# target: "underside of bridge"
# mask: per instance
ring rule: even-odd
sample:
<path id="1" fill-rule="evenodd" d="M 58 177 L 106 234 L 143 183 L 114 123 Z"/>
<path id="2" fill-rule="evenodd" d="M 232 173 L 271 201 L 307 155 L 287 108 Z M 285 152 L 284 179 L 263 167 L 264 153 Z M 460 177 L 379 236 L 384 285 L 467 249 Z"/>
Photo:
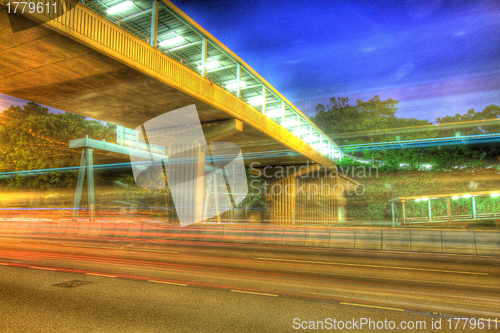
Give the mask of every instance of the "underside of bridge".
<path id="1" fill-rule="evenodd" d="M 65 111 L 131 128 L 135 128 L 148 120 L 164 113 L 195 104 L 205 131 L 211 128 L 207 125 L 229 119 L 239 119 L 244 123 L 243 130 L 221 140 L 238 144 L 245 155 L 245 165 L 258 161 L 260 166 L 275 165 L 305 164 L 307 160 L 327 166 L 335 165 L 332 161 L 240 99 L 201 76 L 193 76 L 193 80 L 198 80 L 203 89 L 201 94 L 179 84 L 174 72 L 172 78 L 156 75 L 140 64 L 124 57 L 98 43 L 93 43 L 90 39 L 64 27 L 55 20 L 23 31 L 12 33 L 5 8 L 0 13 L 0 93 L 38 103 Z M 111 38 L 115 35 L 105 29 L 99 38 Z M 230 108 L 223 99 L 231 99 Z M 151 52 L 158 51 L 151 47 Z"/>

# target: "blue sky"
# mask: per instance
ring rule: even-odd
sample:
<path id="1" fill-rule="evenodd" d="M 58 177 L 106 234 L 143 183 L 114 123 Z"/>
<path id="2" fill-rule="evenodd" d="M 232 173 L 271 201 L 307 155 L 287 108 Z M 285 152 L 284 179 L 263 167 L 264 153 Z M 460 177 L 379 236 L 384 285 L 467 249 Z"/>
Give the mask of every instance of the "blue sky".
<path id="1" fill-rule="evenodd" d="M 438 117 L 467 112 L 471 107 L 481 112 L 485 106 L 500 103 L 500 2 L 491 0 L 447 1 L 431 0 L 367 1 L 304 1 L 296 0 L 238 1 L 222 0 L 204 1 L 172 0 L 176 5 L 242 58 L 277 89 L 293 102 L 299 101 L 301 93 L 305 95 L 307 108 L 310 115 L 318 103 L 327 104 L 330 97 L 349 97 L 353 105 L 357 99 L 367 100 L 378 94 L 383 99 L 392 98 L 400 101 L 398 116 L 434 120 Z"/>
<path id="2" fill-rule="evenodd" d="M 177 6 L 242 58 L 286 97 L 297 105 L 302 93 L 305 97 L 308 115 L 312 115 L 317 103 L 328 104 L 329 97 L 349 97 L 353 105 L 357 99 L 367 100 L 378 94 L 384 100 L 388 98 L 400 100 L 398 116 L 434 121 L 438 117 L 467 112 L 471 107 L 481 112 L 485 106 L 492 104 L 500 105 L 500 7 L 500 1 L 492 0 L 446 1 L 433 0 L 365 1 L 322 1 L 278 0 L 256 1 L 221 0 L 203 1 L 173 0 Z M 0 94 L 0 109 L 12 104 L 11 98 Z"/>

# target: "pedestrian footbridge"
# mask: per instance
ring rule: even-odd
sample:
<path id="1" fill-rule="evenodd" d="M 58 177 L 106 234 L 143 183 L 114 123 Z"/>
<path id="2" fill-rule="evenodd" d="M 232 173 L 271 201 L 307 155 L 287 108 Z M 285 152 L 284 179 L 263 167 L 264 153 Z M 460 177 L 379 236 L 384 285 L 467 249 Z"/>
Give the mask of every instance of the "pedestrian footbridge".
<path id="1" fill-rule="evenodd" d="M 41 3 L 40 12 L 8 14 L 12 8 L 10 0 L 0 0 L 0 93 L 32 101 L 55 108 L 134 129 L 150 119 L 169 111 L 195 104 L 204 130 L 208 132 L 230 119 L 243 123 L 243 128 L 222 139 L 237 144 L 246 156 L 245 165 L 257 161 L 261 165 L 298 165 L 311 161 L 330 168 L 343 157 L 339 147 L 286 98 L 238 56 L 169 1 L 150 0 L 138 2 L 109 0 L 80 2 L 65 0 L 30 0 L 26 3 Z M 10 27 L 13 21 L 20 23 L 15 33 Z M 278 156 L 274 152 L 287 152 Z"/>

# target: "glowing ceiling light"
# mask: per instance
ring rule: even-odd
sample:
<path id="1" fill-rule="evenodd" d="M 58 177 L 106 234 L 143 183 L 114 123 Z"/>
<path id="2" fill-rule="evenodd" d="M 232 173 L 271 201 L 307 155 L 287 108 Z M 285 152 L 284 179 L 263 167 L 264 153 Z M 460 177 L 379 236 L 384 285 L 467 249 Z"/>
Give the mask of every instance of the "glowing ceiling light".
<path id="1" fill-rule="evenodd" d="M 158 44 L 161 46 L 168 46 L 178 44 L 184 41 L 184 38 L 181 36 L 177 36 L 163 41 Z"/>
<path id="2" fill-rule="evenodd" d="M 491 197 L 499 197 L 500 195 L 499 193 L 495 193 L 491 194 Z"/>
<path id="3" fill-rule="evenodd" d="M 262 96 L 258 96 L 256 97 L 250 98 L 248 101 L 249 104 L 255 106 L 262 105 L 263 103 L 263 98 Z"/>
<path id="4" fill-rule="evenodd" d="M 294 135 L 300 136 L 301 134 L 302 136 L 308 134 L 309 134 L 309 130 L 307 129 L 302 128 L 298 128 L 294 130 L 293 133 L 298 133 Z M 296 125 L 296 122 L 295 123 Z"/>
<path id="5" fill-rule="evenodd" d="M 273 110 L 271 111 L 267 111 L 267 116 L 271 118 L 275 118 L 280 117 L 283 115 L 283 111 L 281 110 Z"/>
<path id="6" fill-rule="evenodd" d="M 453 196 L 452 199 L 455 200 L 459 199 L 459 196 Z"/>
<path id="7" fill-rule="evenodd" d="M 219 67 L 221 67 L 221 64 L 218 62 L 214 60 L 213 61 L 207 62 L 206 67 L 206 69 L 213 69 Z"/>
<path id="8" fill-rule="evenodd" d="M 420 202 L 422 200 L 420 199 L 415 199 L 416 202 Z"/>
<path id="9" fill-rule="evenodd" d="M 217 61 L 213 59 L 210 59 L 206 62 L 205 67 L 208 70 L 216 68 L 221 67 L 221 64 Z M 203 67 L 204 66 L 200 65 L 199 64 L 198 69 L 202 69 Z"/>
<path id="10" fill-rule="evenodd" d="M 234 81 L 227 84 L 226 87 L 229 90 L 233 90 L 238 88 L 238 86 L 239 84 L 239 87 L 245 87 L 247 85 L 246 82 L 242 81 L 238 84 L 238 82 L 239 81 Z"/>
<path id="11" fill-rule="evenodd" d="M 425 201 L 428 201 L 430 199 L 426 197 L 421 200 Z"/>
<path id="12" fill-rule="evenodd" d="M 463 195 L 462 198 L 470 198 L 473 196 L 469 194 L 465 194 L 467 195 Z"/>
<path id="13" fill-rule="evenodd" d="M 119 13 L 117 12 L 123 11 L 129 8 L 133 5 L 133 2 L 131 1 L 126 1 L 111 7 L 107 9 L 107 13 L 110 14 Z"/>

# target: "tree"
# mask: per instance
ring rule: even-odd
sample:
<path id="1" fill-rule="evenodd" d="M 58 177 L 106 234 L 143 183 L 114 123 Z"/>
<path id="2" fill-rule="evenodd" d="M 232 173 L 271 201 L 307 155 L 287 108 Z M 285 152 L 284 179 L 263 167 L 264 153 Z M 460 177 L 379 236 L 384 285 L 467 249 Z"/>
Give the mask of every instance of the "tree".
<path id="1" fill-rule="evenodd" d="M 496 105 L 488 105 L 482 112 L 477 112 L 473 109 L 469 109 L 467 113 L 461 115 L 457 113 L 455 116 L 448 116 L 440 118 L 437 118 L 436 122 L 443 128 L 440 132 L 440 136 L 455 136 L 474 135 L 488 133 L 500 133 L 500 107 Z M 451 124 L 455 126 L 447 126 L 447 124 Z"/>
<path id="2" fill-rule="evenodd" d="M 390 98 L 383 102 L 378 95 L 366 102 L 357 99 L 357 105 L 353 106 L 348 105 L 349 99 L 346 97 L 331 98 L 329 106 L 318 104 L 316 108 L 316 115 L 310 118 L 313 122 L 339 144 L 343 145 L 348 144 L 382 142 L 406 139 L 407 140 L 424 137 L 433 137 L 433 132 L 424 127 L 431 124 L 426 120 L 420 120 L 413 118 L 409 119 L 396 117 L 397 107 L 398 101 Z M 413 128 L 420 127 L 418 131 L 408 131 L 409 127 Z"/>
<path id="3" fill-rule="evenodd" d="M 98 121 L 87 119 L 82 116 L 69 113 L 53 114 L 48 112 L 48 108 L 43 107 L 35 103 L 28 102 L 24 107 L 12 106 L 0 114 L 0 172 L 6 172 L 48 169 L 76 166 L 80 163 L 81 150 L 68 149 L 69 140 L 80 138 L 88 135 L 95 139 L 113 140 L 116 132 L 110 124 L 105 125 Z M 9 178 L 4 181 L 8 187 L 48 188 L 58 186 L 70 187 L 75 185 L 77 172 L 63 173 L 55 171 L 50 171 L 35 177 L 24 177 L 20 175 L 14 178 Z"/>
<path id="4" fill-rule="evenodd" d="M 357 180 L 367 188 L 363 197 L 357 196 L 349 197 L 347 203 L 347 213 L 350 218 L 378 220 L 388 219 L 388 200 L 392 197 L 464 192 L 470 191 L 473 185 L 474 190 L 497 190 L 500 185 L 498 179 L 499 169 L 490 167 L 486 162 L 488 156 L 498 156 L 499 149 L 496 144 L 484 144 L 480 145 L 453 145 L 424 148 L 372 150 L 366 148 L 360 152 L 363 156 L 371 159 L 385 161 L 379 168 L 380 178 L 372 179 L 361 178 Z M 315 123 L 341 145 L 359 143 L 367 143 L 480 134 L 500 132 L 500 108 L 495 105 L 487 106 L 481 113 L 470 110 L 462 115 L 449 116 L 437 119 L 438 126 L 424 120 L 397 118 L 396 114 L 398 101 L 390 100 L 382 101 L 376 96 L 368 102 L 358 101 L 356 106 L 350 106 L 347 98 L 332 98 L 329 106 L 318 105 L 316 115 L 311 118 Z M 407 205 L 407 216 L 426 216 L 428 208 L 424 204 L 413 202 Z M 494 202 L 485 197 L 484 204 L 478 202 L 478 209 L 484 212 L 493 212 L 500 207 L 500 202 Z M 434 214 L 446 215 L 446 201 L 433 201 Z M 354 160 L 345 159 L 336 164 L 345 169 L 349 167 L 364 167 Z M 453 203 L 458 211 L 464 214 L 470 213 L 470 202 Z"/>

